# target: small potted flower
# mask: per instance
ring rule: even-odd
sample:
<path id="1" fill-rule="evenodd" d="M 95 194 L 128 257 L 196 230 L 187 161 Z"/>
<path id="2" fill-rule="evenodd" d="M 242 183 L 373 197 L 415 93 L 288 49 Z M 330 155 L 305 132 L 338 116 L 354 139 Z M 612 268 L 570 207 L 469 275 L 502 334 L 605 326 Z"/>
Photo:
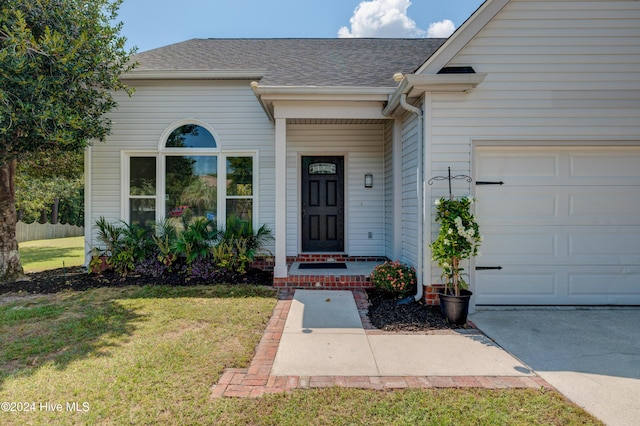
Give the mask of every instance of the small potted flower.
<path id="1" fill-rule="evenodd" d="M 414 292 L 417 281 L 415 268 L 397 261 L 387 261 L 387 262 L 377 265 L 372 272 L 370 276 L 372 284 L 377 288 L 391 294 L 397 298 L 405 297 Z"/>
<path id="2" fill-rule="evenodd" d="M 465 324 L 468 312 L 469 300 L 472 294 L 463 278 L 463 269 L 460 265 L 460 261 L 477 255 L 482 238 L 479 232 L 479 227 L 471 211 L 471 207 L 475 200 L 471 197 L 464 197 L 457 199 L 452 198 L 441 198 L 436 201 L 436 222 L 440 224 L 440 230 L 437 238 L 430 246 L 432 253 L 432 260 L 437 262 L 442 271 L 442 276 L 444 280 L 444 291 L 439 294 L 441 309 L 449 322 L 455 324 Z"/>

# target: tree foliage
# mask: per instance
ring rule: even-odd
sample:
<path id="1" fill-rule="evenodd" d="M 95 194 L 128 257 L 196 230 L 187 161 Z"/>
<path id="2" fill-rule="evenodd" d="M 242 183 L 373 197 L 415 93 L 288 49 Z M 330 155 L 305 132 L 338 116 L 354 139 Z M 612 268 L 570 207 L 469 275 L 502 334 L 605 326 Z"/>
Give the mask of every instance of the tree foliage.
<path id="1" fill-rule="evenodd" d="M 124 50 L 125 38 L 118 35 L 122 24 L 111 26 L 122 0 L 5 0 L 0 13 L 0 162 L 18 158 L 25 153 L 53 150 L 76 151 L 84 147 L 92 139 L 103 141 L 110 130 L 110 121 L 103 115 L 117 105 L 111 91 L 128 90 L 118 77 L 131 68 L 129 53 Z"/>

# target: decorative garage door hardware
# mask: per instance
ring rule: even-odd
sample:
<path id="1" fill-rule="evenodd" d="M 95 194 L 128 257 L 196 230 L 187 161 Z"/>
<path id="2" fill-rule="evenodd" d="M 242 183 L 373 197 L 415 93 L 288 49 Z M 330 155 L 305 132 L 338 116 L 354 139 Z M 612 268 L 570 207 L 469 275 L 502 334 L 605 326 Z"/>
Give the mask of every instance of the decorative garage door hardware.
<path id="1" fill-rule="evenodd" d="M 505 183 L 502 181 L 476 181 L 476 185 L 502 185 Z"/>
<path id="2" fill-rule="evenodd" d="M 475 270 L 501 270 L 504 268 L 501 266 L 477 266 L 476 265 Z"/>

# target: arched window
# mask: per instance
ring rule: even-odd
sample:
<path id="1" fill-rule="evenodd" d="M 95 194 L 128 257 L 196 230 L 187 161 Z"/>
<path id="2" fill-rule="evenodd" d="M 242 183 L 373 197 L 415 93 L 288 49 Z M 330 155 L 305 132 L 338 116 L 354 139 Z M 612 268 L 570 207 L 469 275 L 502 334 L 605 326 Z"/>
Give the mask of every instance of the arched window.
<path id="1" fill-rule="evenodd" d="M 205 128 L 196 124 L 185 124 L 173 130 L 167 138 L 165 146 L 167 148 L 217 148 L 216 140 L 212 134 Z"/>

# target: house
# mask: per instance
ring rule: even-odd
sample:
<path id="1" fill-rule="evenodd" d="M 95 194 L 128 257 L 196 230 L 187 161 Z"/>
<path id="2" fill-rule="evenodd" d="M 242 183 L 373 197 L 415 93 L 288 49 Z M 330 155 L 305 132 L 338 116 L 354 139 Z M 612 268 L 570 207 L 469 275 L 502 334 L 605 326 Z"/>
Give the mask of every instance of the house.
<path id="1" fill-rule="evenodd" d="M 440 283 L 439 270 L 430 260 L 429 243 L 436 234 L 431 205 L 440 196 L 449 196 L 446 182 L 430 179 L 450 173 L 473 178 L 452 181 L 454 195 L 474 194 L 478 199 L 476 211 L 484 239 L 481 256 L 467 266 L 476 304 L 640 305 L 640 2 L 631 0 L 571 1 L 488 0 L 448 39 L 225 39 L 191 40 L 136 55 L 141 66 L 125 78 L 137 90 L 133 98 L 119 97 L 119 108 L 110 115 L 115 127 L 106 144 L 94 144 L 87 154 L 87 228 L 101 215 L 114 220 L 136 221 L 164 217 L 182 206 L 176 191 L 185 189 L 181 171 L 205 177 L 215 196 L 199 204 L 200 213 L 223 222 L 231 213 L 274 229 L 275 278 L 286 281 L 289 263 L 298 258 L 397 259 L 414 265 L 423 284 Z"/>

